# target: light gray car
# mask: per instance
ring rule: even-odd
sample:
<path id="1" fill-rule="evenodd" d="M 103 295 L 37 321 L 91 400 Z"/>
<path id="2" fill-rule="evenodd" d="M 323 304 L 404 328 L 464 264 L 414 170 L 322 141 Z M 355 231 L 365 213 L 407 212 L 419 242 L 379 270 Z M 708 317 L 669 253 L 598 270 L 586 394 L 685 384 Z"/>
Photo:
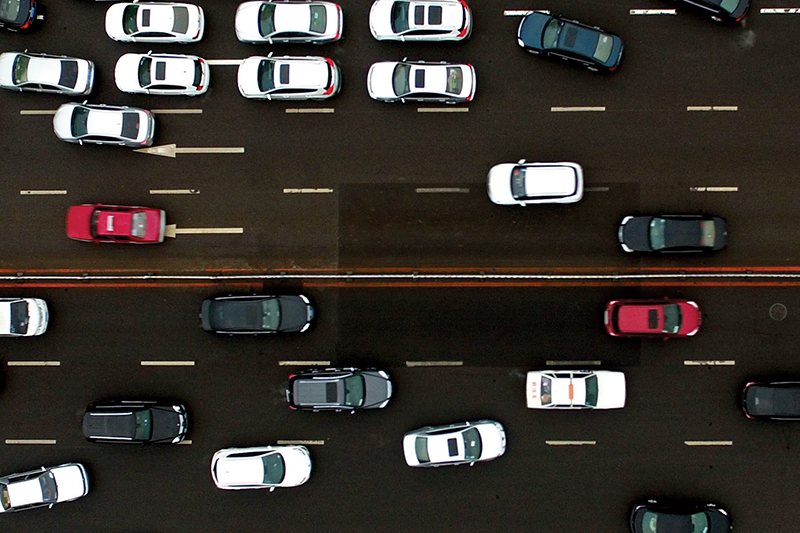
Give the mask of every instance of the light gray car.
<path id="1" fill-rule="evenodd" d="M 374 369 L 361 370 L 356 368 L 329 368 L 327 369 L 309 369 L 290 376 L 286 393 L 290 408 L 317 411 L 325 410 L 354 412 L 363 409 L 376 409 L 386 407 L 392 394 L 392 384 L 386 372 Z"/>

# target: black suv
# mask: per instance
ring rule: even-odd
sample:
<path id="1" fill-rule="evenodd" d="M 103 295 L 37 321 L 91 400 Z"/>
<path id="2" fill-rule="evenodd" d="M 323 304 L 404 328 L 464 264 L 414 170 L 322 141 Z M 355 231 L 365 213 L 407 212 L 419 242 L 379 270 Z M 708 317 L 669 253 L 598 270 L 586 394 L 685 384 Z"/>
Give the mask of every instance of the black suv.
<path id="1" fill-rule="evenodd" d="M 185 438 L 188 428 L 188 417 L 185 405 L 150 401 L 113 401 L 90 403 L 86 410 L 83 419 L 82 427 L 85 438 L 92 442 L 135 443 L 178 443 Z"/>

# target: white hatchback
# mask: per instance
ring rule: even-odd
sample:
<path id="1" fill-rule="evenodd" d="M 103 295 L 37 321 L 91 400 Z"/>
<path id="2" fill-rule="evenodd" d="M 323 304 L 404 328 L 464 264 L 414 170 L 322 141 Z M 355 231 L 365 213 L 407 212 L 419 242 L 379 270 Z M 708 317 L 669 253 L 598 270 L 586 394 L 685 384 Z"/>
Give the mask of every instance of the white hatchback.
<path id="1" fill-rule="evenodd" d="M 449 425 L 425 427 L 406 433 L 403 440 L 403 447 L 406 464 L 415 467 L 434 467 L 446 465 L 473 464 L 478 461 L 488 461 L 504 455 L 506 445 L 506 438 L 504 428 L 499 422 L 487 420 L 459 423 Z"/>
<path id="2" fill-rule="evenodd" d="M 57 109 L 53 119 L 54 132 L 62 141 L 81 144 L 117 145 L 138 148 L 152 145 L 154 136 L 155 122 L 151 111 L 138 108 L 125 106 L 111 106 L 103 104 L 88 104 L 84 103 L 65 103 Z"/>
<path id="3" fill-rule="evenodd" d="M 34 336 L 43 334 L 47 328 L 49 320 L 49 311 L 45 301 L 38 298 L 0 298 L 0 336 L 18 337 L 23 336 Z"/>
<path id="4" fill-rule="evenodd" d="M 464 0 L 376 0 L 370 10 L 369 23 L 371 34 L 378 40 L 413 41 L 460 41 L 469 37 L 472 30 L 472 16 L 469 8 Z"/>
<path id="5" fill-rule="evenodd" d="M 93 86 L 95 67 L 92 61 L 72 57 L 43 54 L 12 52 L 0 53 L 0 87 L 13 90 L 63 94 L 70 95 L 85 95 L 90 93 Z"/>
<path id="6" fill-rule="evenodd" d="M 311 472 L 311 460 L 307 447 L 292 445 L 290 446 L 271 446 L 244 448 L 228 448 L 217 451 L 212 457 L 211 468 L 212 478 L 217 488 L 231 490 L 270 488 L 270 492 L 277 487 L 292 487 L 301 485 L 309 479 Z"/>
<path id="7" fill-rule="evenodd" d="M 118 3 L 111 6 L 107 11 L 105 19 L 105 27 L 107 35 L 116 41 L 127 42 L 192 43 L 202 40 L 204 29 L 204 12 L 202 8 L 193 4 L 164 2 L 139 2 L 135 0 L 131 3 Z"/>
<path id="8" fill-rule="evenodd" d="M 519 205 L 551 203 L 575 203 L 583 197 L 583 170 L 579 164 L 569 162 L 539 163 L 528 163 L 523 159 L 515 163 L 505 163 L 492 166 L 487 179 L 487 192 L 491 201 L 500 205 Z"/>
<path id="9" fill-rule="evenodd" d="M 69 463 L 49 468 L 42 467 L 37 470 L 0 477 L 0 513 L 18 511 L 41 507 L 51 507 L 55 504 L 77 499 L 87 494 L 89 489 L 88 477 L 82 464 L 76 463 Z"/>
<path id="10" fill-rule="evenodd" d="M 254 56 L 246 58 L 240 65 L 238 71 L 238 89 L 245 98 L 275 100 L 322 100 L 336 95 L 340 88 L 340 73 L 339 68 L 332 59 L 312 56 L 299 57 L 293 56 L 281 56 L 273 57 L 271 53 L 269 56 Z"/>
<path id="11" fill-rule="evenodd" d="M 473 99 L 476 88 L 476 76 L 474 67 L 469 64 L 451 64 L 444 62 L 408 62 L 404 60 L 400 62 L 389 61 L 375 63 L 370 67 L 367 78 L 367 86 L 370 97 L 376 100 L 387 102 L 428 102 L 455 103 L 468 102 Z"/>
<path id="12" fill-rule="evenodd" d="M 526 386 L 527 407 L 534 409 L 616 409 L 624 407 L 626 396 L 626 385 L 624 373 L 615 371 L 580 371 L 564 370 L 562 371 L 531 371 L 527 373 Z"/>
<path id="13" fill-rule="evenodd" d="M 169 95 L 185 95 L 192 96 L 202 94 L 207 91 L 210 77 L 210 70 L 207 63 L 201 58 L 191 55 L 157 54 L 150 53 L 146 54 L 125 54 L 118 59 L 115 69 L 115 81 L 118 89 L 124 92 Z"/>
<path id="14" fill-rule="evenodd" d="M 240 4 L 237 9 L 235 19 L 235 32 L 238 40 L 247 43 L 301 43 L 305 42 L 320 44 L 339 40 L 342 36 L 343 18 L 341 7 L 337 4 L 325 1 L 297 0 L 270 0 L 266 1 L 250 1 Z"/>

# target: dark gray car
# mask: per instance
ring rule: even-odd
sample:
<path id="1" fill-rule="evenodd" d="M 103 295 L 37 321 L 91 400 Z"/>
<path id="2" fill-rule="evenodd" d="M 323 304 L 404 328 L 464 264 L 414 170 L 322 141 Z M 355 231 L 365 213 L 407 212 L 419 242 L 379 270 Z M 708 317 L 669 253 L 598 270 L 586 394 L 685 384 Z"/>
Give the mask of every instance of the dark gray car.
<path id="1" fill-rule="evenodd" d="M 188 430 L 188 418 L 185 406 L 178 403 L 162 403 L 151 401 L 114 401 L 110 402 L 96 402 L 88 405 L 84 415 L 82 427 L 85 438 L 93 442 L 136 443 L 177 443 L 183 440 Z"/>
<path id="2" fill-rule="evenodd" d="M 386 372 L 374 369 L 361 370 L 354 368 L 329 368 L 327 369 L 311 369 L 291 375 L 286 393 L 290 408 L 316 411 L 327 410 L 340 411 L 349 410 L 352 414 L 355 410 L 384 408 L 392 395 L 392 384 Z"/>
<path id="3" fill-rule="evenodd" d="M 314 316 L 314 310 L 305 296 L 285 295 L 278 296 L 270 295 L 251 295 L 247 296 L 233 296 L 210 298 L 203 301 L 200 314 L 202 328 L 206 331 L 231 334 L 259 334 L 293 332 L 303 332 L 307 330 Z"/>

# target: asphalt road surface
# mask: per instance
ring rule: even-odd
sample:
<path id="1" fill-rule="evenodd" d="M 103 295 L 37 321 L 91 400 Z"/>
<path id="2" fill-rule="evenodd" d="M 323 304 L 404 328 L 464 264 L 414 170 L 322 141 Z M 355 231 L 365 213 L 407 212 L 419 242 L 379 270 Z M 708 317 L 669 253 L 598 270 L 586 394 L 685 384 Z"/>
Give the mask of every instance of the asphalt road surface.
<path id="1" fill-rule="evenodd" d="M 4 231 L 0 241 L 1 296 L 45 297 L 51 309 L 50 328 L 41 338 L 0 339 L 3 384 L 0 409 L 0 475 L 77 460 L 87 465 L 92 489 L 85 499 L 47 509 L 2 516 L 0 531 L 174 532 L 179 531 L 444 531 L 625 532 L 630 505 L 638 498 L 667 496 L 717 502 L 731 511 L 737 531 L 793 533 L 800 520 L 795 498 L 800 424 L 750 422 L 739 409 L 741 385 L 752 379 L 800 379 L 796 345 L 800 334 L 800 253 L 796 193 L 800 13 L 760 13 L 761 8 L 800 8 L 789 0 L 756 0 L 743 25 L 724 26 L 679 8 L 676 15 L 632 15 L 630 9 L 673 9 L 671 1 L 471 1 L 476 30 L 463 44 L 378 43 L 368 32 L 369 1 L 344 3 L 344 39 L 334 44 L 257 46 L 238 43 L 232 28 L 237 1 L 200 2 L 206 13 L 206 37 L 195 45 L 121 44 L 108 39 L 102 27 L 107 2 L 49 0 L 42 28 L 28 35 L 0 33 L 0 51 L 25 50 L 93 59 L 98 68 L 91 103 L 134 105 L 157 111 L 155 146 L 244 149 L 242 153 L 160 155 L 63 143 L 53 135 L 50 111 L 73 98 L 0 92 L 0 190 Z M 515 44 L 519 18 L 503 11 L 523 9 L 548 9 L 621 34 L 626 46 L 620 71 L 605 77 L 532 56 Z M 382 368 L 392 375 L 396 395 L 382 412 L 347 414 L 291 412 L 283 394 L 288 375 L 309 361 Z M 190 411 L 189 445 L 141 447 L 89 444 L 81 436 L 80 421 L 86 404 L 96 399 L 183 399 Z M 441 113 L 425 105 L 381 104 L 368 98 L 365 79 L 370 63 L 401 58 L 472 63 L 478 77 L 476 100 Z M 296 336 L 231 338 L 201 332 L 197 315 L 203 297 L 249 292 L 308 294 L 319 313 L 310 331 Z M 236 90 L 236 59 L 274 53 L 333 57 L 343 71 L 342 93 L 323 103 L 246 101 Z M 234 228 L 240 233 L 180 235 L 159 246 L 96 246 L 67 240 L 63 223 L 69 205 L 92 202 L 159 207 L 179 228 Z M 630 257 L 616 243 L 616 227 L 626 214 L 704 213 L 722 216 L 729 222 L 729 248 L 704 257 Z M 211 455 L 222 447 L 274 444 L 280 440 L 311 441 L 312 477 L 300 488 L 269 491 L 220 491 L 211 483 Z M 500 420 L 509 435 L 505 456 L 473 467 L 413 469 L 403 463 L 402 434 L 420 426 L 484 418 Z M 521 159 L 580 162 L 588 188 L 580 203 L 568 206 L 514 208 L 491 205 L 485 193 L 486 172 L 493 164 Z M 524 376 L 529 369 L 587 368 L 625 371 L 628 391 L 625 409 L 605 412 L 535 412 L 524 407 Z M 212 66 L 210 90 L 197 98 L 122 94 L 114 85 L 113 68 L 120 54 L 149 51 L 193 54 L 235 64 Z M 602 308 L 611 297 L 692 297 L 703 310 L 703 326 L 696 338 L 666 341 L 613 339 L 602 329 Z M 564 281 L 364 282 L 314 278 L 315 272 L 576 272 L 605 278 Z M 13 282 L 35 273 L 102 276 L 122 272 L 169 274 L 246 273 L 238 283 L 179 279 L 165 282 Z M 614 272 L 738 272 L 742 278 L 615 280 L 612 273 Z M 256 280 L 247 273 L 298 272 L 292 281 Z M 745 277 L 769 269 L 790 273 L 786 279 Z M 774 320 L 768 310 L 778 302 L 787 308 L 786 319 Z M 179 362 L 180 366 L 150 366 L 142 361 Z M 31 439 L 53 444 L 10 444 Z"/>

